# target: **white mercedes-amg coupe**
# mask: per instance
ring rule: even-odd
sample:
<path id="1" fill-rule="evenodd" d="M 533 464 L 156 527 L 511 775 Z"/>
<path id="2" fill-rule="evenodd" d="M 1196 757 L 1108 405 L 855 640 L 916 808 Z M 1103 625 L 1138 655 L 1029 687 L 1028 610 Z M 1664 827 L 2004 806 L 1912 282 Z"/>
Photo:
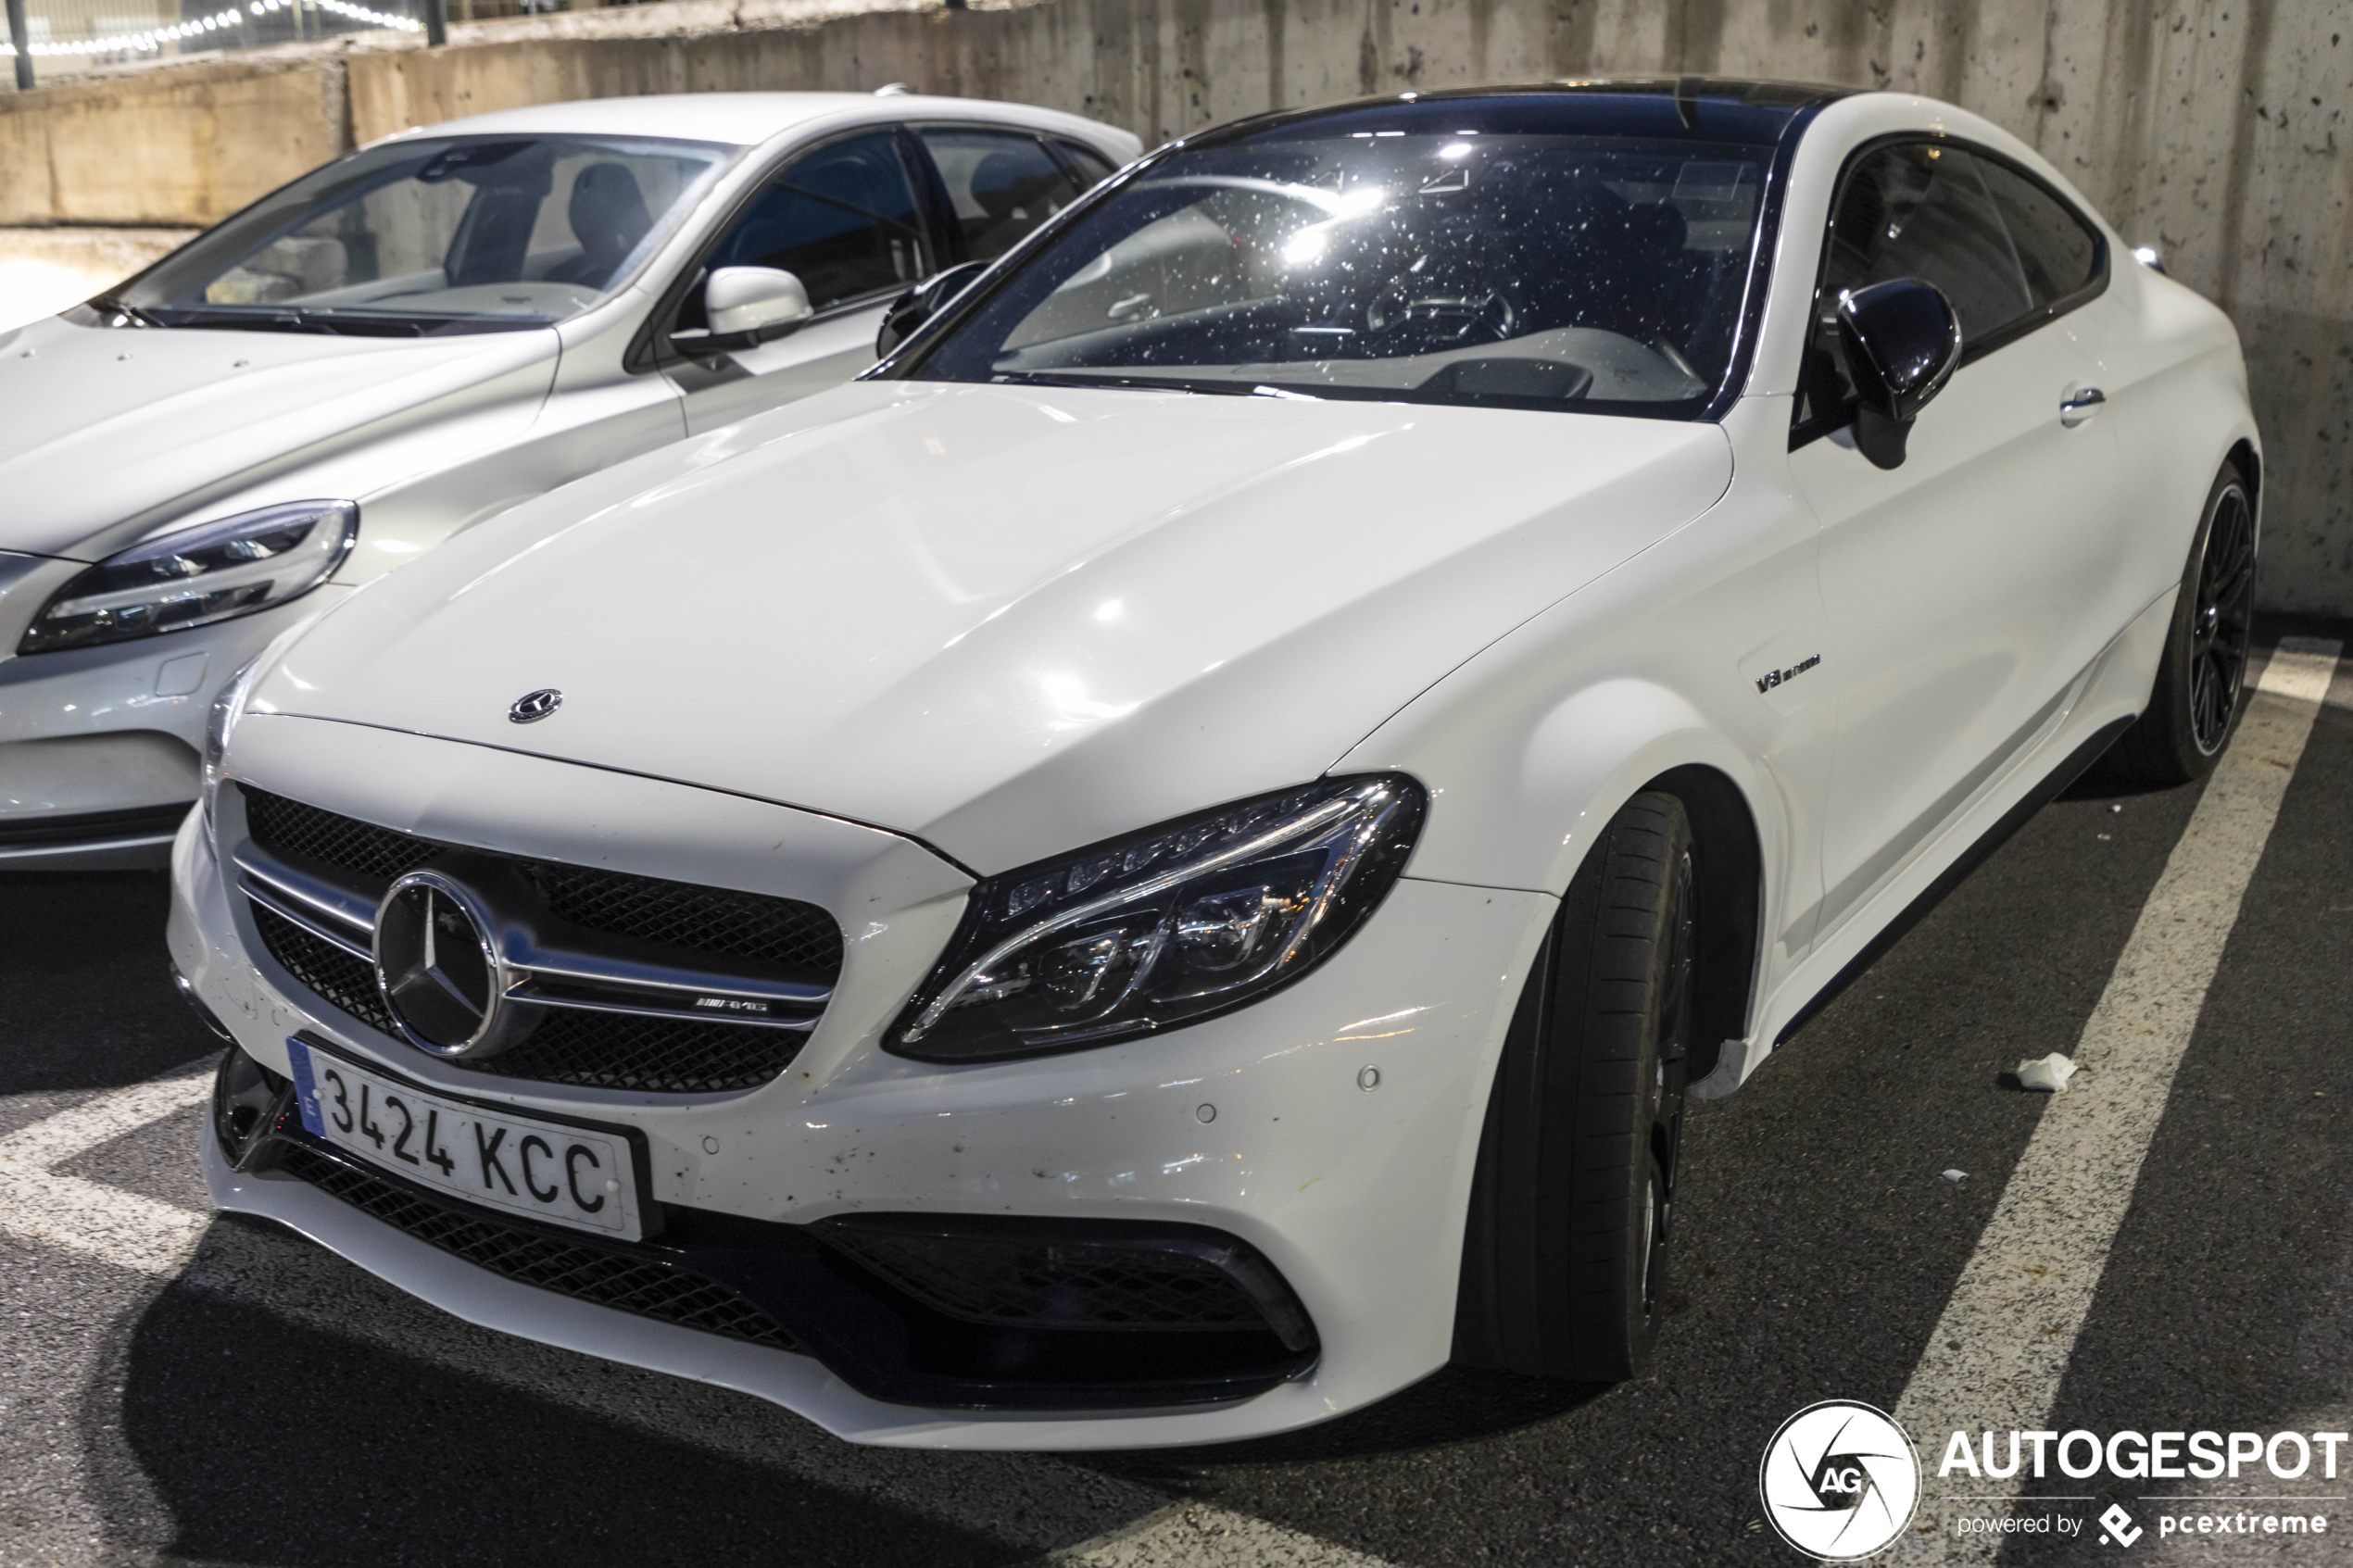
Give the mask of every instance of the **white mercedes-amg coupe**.
<path id="1" fill-rule="evenodd" d="M 202 810 L 176 840 L 171 954 L 193 997 L 231 1039 L 202 1157 L 222 1206 L 279 1220 L 420 1297 L 515 1334 L 758 1393 L 857 1441 L 1012 1449 L 1198 1443 L 1281 1431 L 1366 1405 L 1452 1361 L 1591 1380 L 1638 1374 L 1655 1346 L 1688 1096 L 1730 1093 L 1987 847 L 2094 760 L 2156 782 L 2196 777 L 2231 739 L 2246 646 L 2261 465 L 2237 339 L 2222 314 L 2134 257 L 2047 162 L 1990 123 L 1919 97 L 1695 80 L 1393 97 L 1253 119 L 1168 145 L 1095 191 L 986 271 L 909 293 L 863 380 L 610 470 L 476 528 L 266 650 L 215 709 Z"/>
<path id="2" fill-rule="evenodd" d="M 287 627 L 479 521 L 598 469 L 843 382 L 872 364 L 884 309 L 910 282 L 996 257 L 1140 149 L 1132 134 L 1054 110 L 887 94 L 710 94 L 553 104 L 404 132 L 332 162 L 245 208 L 134 278 L 68 313 L 0 336 L 0 872 L 160 864 L 199 791 L 199 748 L 208 706 L 231 675 Z"/>

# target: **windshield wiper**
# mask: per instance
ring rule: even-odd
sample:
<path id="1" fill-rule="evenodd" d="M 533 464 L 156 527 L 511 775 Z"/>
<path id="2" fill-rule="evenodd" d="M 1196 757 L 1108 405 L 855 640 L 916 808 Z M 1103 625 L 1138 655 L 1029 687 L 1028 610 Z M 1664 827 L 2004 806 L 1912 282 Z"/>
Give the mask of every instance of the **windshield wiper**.
<path id="1" fill-rule="evenodd" d="M 539 329 L 550 324 L 540 319 L 479 316 L 447 317 L 329 312 L 280 306 L 245 308 L 183 308 L 170 311 L 168 319 L 158 318 L 157 325 L 200 329 L 314 333 L 355 337 L 420 337 L 436 334 Z"/>
<path id="2" fill-rule="evenodd" d="M 145 309 L 123 303 L 119 297 L 111 295 L 101 295 L 87 302 L 88 307 L 102 315 L 109 314 L 122 318 L 124 321 L 145 328 L 163 328 L 170 325 Z"/>
<path id="3" fill-rule="evenodd" d="M 1169 377 L 1112 376 L 1048 372 L 996 371 L 989 378 L 996 383 L 1081 388 L 1173 391 L 1217 395 L 1252 395 L 1256 390 L 1255 383 L 1220 379 L 1192 379 Z"/>

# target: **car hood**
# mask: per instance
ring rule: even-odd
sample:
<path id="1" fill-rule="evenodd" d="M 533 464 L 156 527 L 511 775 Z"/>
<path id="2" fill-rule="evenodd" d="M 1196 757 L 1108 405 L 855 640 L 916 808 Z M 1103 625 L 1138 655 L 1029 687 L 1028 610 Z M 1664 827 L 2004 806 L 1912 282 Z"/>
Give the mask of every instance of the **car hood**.
<path id="1" fill-rule="evenodd" d="M 341 337 L 312 333 L 172 329 L 110 329 L 53 317 L 0 336 L 0 493 L 10 500 L 0 515 L 0 549 L 87 559 L 118 549 L 183 506 L 196 507 L 226 483 L 283 466 L 401 413 L 557 356 L 553 330 L 457 335 L 427 339 Z"/>
<path id="2" fill-rule="evenodd" d="M 294 646 L 255 691 L 250 709 L 349 721 L 671 778 L 855 819 L 917 836 L 987 873 L 1216 803 L 1315 777 L 1414 696 L 1501 634 L 1705 510 L 1730 483 L 1730 445 L 1718 426 L 1555 413 L 1121 391 L 872 383 L 852 384 L 608 471 L 503 515 L 353 596 Z M 560 708 L 528 724 L 510 721 L 510 705 L 542 687 L 562 692 Z"/>

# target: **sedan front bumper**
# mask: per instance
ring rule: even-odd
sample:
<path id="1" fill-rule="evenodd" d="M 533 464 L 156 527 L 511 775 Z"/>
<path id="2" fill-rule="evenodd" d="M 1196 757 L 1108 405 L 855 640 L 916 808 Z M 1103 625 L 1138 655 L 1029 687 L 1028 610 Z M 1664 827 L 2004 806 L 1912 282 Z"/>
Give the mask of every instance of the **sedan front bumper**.
<path id="1" fill-rule="evenodd" d="M 350 590 L 330 583 L 281 607 L 197 628 L 81 649 L 0 659 L 0 871 L 157 869 L 167 864 L 173 834 L 199 792 L 202 739 L 213 697 L 232 675 L 287 627 L 325 610 Z"/>

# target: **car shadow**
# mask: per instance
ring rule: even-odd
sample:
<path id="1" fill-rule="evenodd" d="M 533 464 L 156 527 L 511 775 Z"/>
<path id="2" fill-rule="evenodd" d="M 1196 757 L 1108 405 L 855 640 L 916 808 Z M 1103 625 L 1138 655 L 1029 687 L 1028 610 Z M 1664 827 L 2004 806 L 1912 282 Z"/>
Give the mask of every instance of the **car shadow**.
<path id="1" fill-rule="evenodd" d="M 139 1082 L 216 1052 L 220 1045 L 176 994 L 165 943 L 170 880 L 161 872 L 0 873 L 0 1095 L 98 1089 Z"/>
<path id="2" fill-rule="evenodd" d="M 187 1276 L 128 1315 L 83 1406 L 83 1443 L 97 1508 L 125 1556 L 293 1568 L 349 1564 L 550 1565 L 756 1562 L 916 1568 L 1015 1563 L 1039 1556 L 1039 1548 L 995 1537 L 805 1474 L 562 1403 L 515 1385 L 306 1323 L 264 1303 L 253 1254 L 284 1234 L 263 1223 L 229 1216 L 217 1223 Z M 352 1281 L 333 1276 L 283 1281 L 296 1295 L 341 1283 L 354 1311 L 367 1312 L 375 1283 Z M 776 1411 L 778 1454 L 807 1447 L 807 1429 Z M 247 1282 L 228 1289 L 201 1283 L 235 1273 Z M 453 1339 L 481 1334 L 451 1320 Z"/>
<path id="3" fill-rule="evenodd" d="M 1181 1476 L 1202 1465 L 1292 1464 L 1408 1452 L 1499 1436 L 1547 1422 L 1592 1402 L 1609 1391 L 1610 1385 L 1564 1382 L 1450 1366 L 1376 1404 L 1301 1431 L 1241 1442 L 1174 1450 L 1133 1450 L 1094 1461 L 1101 1468 L 1152 1485 L 1181 1485 Z"/>

